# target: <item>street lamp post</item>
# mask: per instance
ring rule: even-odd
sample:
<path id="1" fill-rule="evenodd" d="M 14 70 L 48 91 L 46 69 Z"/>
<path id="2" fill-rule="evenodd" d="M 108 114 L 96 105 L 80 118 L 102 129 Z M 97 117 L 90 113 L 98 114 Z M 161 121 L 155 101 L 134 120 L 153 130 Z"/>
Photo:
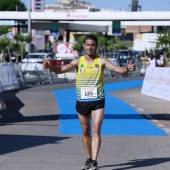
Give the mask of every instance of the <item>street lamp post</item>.
<path id="1" fill-rule="evenodd" d="M 31 0 L 28 0 L 28 34 L 31 34 Z M 30 45 L 29 43 L 28 45 L 28 52 L 29 54 L 31 50 Z"/>

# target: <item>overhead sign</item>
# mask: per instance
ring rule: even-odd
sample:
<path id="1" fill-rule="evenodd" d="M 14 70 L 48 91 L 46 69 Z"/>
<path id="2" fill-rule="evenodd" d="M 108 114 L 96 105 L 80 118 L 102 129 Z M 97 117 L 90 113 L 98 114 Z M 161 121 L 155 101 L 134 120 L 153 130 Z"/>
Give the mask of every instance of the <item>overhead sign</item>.
<path id="1" fill-rule="evenodd" d="M 45 32 L 41 30 L 35 30 L 35 34 L 34 43 L 36 50 L 41 49 L 43 49 L 45 46 Z"/>
<path id="2" fill-rule="evenodd" d="M 59 23 L 50 23 L 50 35 L 53 36 L 59 36 Z"/>
<path id="3" fill-rule="evenodd" d="M 119 36 L 121 35 L 121 25 L 120 21 L 113 21 L 112 24 L 112 35 Z"/>

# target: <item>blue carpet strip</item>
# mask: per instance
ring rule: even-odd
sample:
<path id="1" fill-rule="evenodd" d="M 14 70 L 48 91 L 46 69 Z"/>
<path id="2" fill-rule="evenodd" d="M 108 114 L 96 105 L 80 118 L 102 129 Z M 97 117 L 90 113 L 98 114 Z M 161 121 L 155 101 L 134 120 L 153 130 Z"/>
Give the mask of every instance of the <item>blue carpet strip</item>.
<path id="1" fill-rule="evenodd" d="M 111 92 L 112 92 L 134 88 L 141 87 L 143 82 L 143 80 L 131 80 L 127 81 L 120 82 L 105 84 L 106 105 L 105 108 L 105 115 L 102 127 L 101 135 L 115 135 L 142 136 L 168 136 L 164 131 L 157 127 L 149 121 L 144 118 L 143 116 L 133 109 L 130 105 L 123 101 L 109 94 Z M 60 114 L 60 126 L 59 133 L 62 134 L 82 134 L 81 126 L 79 122 L 77 113 L 75 109 L 76 99 L 76 91 L 75 87 L 70 89 L 58 90 L 54 91 L 54 94 L 58 103 Z"/>

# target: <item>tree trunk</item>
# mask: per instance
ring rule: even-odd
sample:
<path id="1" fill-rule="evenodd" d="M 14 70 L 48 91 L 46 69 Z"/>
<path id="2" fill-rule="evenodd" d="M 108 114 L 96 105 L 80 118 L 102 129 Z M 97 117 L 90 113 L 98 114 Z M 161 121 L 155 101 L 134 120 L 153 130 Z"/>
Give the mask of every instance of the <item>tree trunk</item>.
<path id="1" fill-rule="evenodd" d="M 9 48 L 7 48 L 7 49 L 9 56 L 9 61 L 12 62 L 11 58 L 11 54 Z"/>
<path id="2" fill-rule="evenodd" d="M 170 67 L 170 58 L 168 57 L 165 58 L 166 63 L 166 67 Z"/>
<path id="3" fill-rule="evenodd" d="M 5 62 L 5 57 L 3 49 L 2 52 L 2 62 Z"/>

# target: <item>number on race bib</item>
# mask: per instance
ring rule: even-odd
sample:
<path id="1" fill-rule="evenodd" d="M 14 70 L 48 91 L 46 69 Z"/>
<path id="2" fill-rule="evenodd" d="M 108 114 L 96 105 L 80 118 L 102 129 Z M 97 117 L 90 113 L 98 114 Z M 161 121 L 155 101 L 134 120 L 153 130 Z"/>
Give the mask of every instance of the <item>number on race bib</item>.
<path id="1" fill-rule="evenodd" d="M 86 99 L 97 98 L 97 87 L 82 87 L 81 90 L 81 99 Z"/>

